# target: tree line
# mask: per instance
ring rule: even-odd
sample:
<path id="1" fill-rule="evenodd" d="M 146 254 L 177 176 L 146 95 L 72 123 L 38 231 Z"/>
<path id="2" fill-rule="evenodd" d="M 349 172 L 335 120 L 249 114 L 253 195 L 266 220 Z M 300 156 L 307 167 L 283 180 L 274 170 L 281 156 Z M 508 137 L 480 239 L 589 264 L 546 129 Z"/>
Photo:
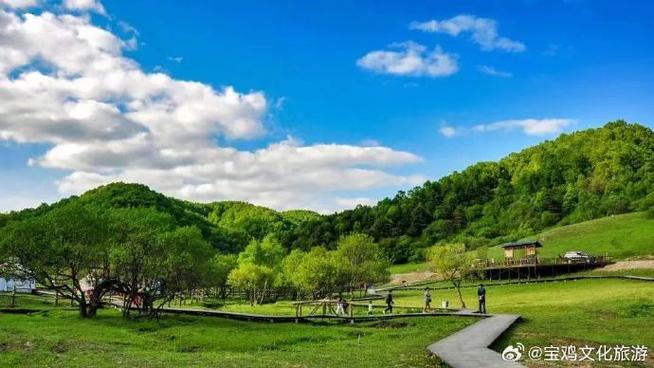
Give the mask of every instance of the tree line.
<path id="1" fill-rule="evenodd" d="M 437 243 L 462 243 L 468 250 L 519 239 L 534 234 L 545 228 L 575 223 L 610 215 L 654 208 L 654 132 L 645 126 L 616 121 L 602 127 L 563 135 L 506 157 L 497 162 L 481 162 L 435 181 L 430 181 L 407 192 L 400 192 L 393 198 L 386 198 L 374 206 L 363 206 L 308 221 L 295 229 L 290 247 L 306 249 L 315 244 L 321 244 L 333 249 L 340 236 L 353 232 L 364 233 L 374 237 L 394 263 L 425 259 L 428 248 Z"/>
<path id="2" fill-rule="evenodd" d="M 228 283 L 246 290 L 253 303 L 259 302 L 273 288 L 283 287 L 291 291 L 294 297 L 323 296 L 330 292 L 343 290 L 371 282 L 384 281 L 388 276 L 388 264 L 380 249 L 369 236 L 354 234 L 342 238 L 336 251 L 330 252 L 320 247 L 307 253 L 296 251 L 289 253 L 272 234 L 259 241 L 254 238 L 238 256 L 217 250 L 204 238 L 201 230 L 193 225 L 179 225 L 172 216 L 152 208 L 119 208 L 109 209 L 73 200 L 43 214 L 12 222 L 0 229 L 0 251 L 4 272 L 11 272 L 21 277 L 32 277 L 42 286 L 53 291 L 63 298 L 70 299 L 78 305 L 81 316 L 90 317 L 96 315 L 106 293 L 118 294 L 125 317 L 135 312 L 155 316 L 165 305 L 178 295 L 192 291 L 210 293 L 212 289 L 224 291 Z"/>

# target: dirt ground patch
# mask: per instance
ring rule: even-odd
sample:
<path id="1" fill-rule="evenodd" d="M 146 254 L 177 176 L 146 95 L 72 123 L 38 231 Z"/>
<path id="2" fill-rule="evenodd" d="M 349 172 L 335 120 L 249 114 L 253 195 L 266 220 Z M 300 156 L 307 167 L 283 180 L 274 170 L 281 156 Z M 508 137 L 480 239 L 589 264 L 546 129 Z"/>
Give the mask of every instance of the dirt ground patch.
<path id="1" fill-rule="evenodd" d="M 391 279 L 390 284 L 395 285 L 400 285 L 404 282 L 411 284 L 417 282 L 432 280 L 436 280 L 437 278 L 436 273 L 429 271 L 425 271 L 421 272 L 416 272 L 395 274 L 391 275 Z"/>
<path id="2" fill-rule="evenodd" d="M 645 260 L 623 261 L 619 261 L 613 264 L 606 266 L 602 268 L 598 269 L 598 271 L 619 271 L 637 269 L 654 269 L 654 258 L 649 260 Z"/>

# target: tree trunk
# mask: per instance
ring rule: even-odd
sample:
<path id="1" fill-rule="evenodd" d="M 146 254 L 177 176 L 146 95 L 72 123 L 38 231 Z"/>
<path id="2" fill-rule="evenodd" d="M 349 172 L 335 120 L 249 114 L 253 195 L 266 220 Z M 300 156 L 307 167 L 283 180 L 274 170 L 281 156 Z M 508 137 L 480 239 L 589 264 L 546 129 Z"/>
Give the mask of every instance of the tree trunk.
<path id="1" fill-rule="evenodd" d="M 80 316 L 84 318 L 88 317 L 87 307 L 85 303 L 83 301 L 79 301 L 79 308 Z"/>
<path id="2" fill-rule="evenodd" d="M 454 283 L 454 285 L 457 291 L 463 310 L 464 308 L 465 310 L 466 306 L 461 293 L 460 287 L 460 283 Z"/>

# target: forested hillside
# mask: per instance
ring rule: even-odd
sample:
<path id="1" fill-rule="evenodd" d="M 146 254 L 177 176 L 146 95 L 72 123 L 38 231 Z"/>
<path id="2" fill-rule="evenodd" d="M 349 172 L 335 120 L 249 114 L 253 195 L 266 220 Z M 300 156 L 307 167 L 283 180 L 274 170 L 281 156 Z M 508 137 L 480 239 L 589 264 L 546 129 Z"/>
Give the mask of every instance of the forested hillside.
<path id="1" fill-rule="evenodd" d="M 322 245 L 334 250 L 339 237 L 353 232 L 371 235 L 395 263 L 422 257 L 422 249 L 440 242 L 453 241 L 462 242 L 471 248 L 524 237 L 551 226 L 575 223 L 604 216 L 651 208 L 654 204 L 654 132 L 645 126 L 616 121 L 599 128 L 562 135 L 555 139 L 510 155 L 498 162 L 480 162 L 463 170 L 383 200 L 374 206 L 363 206 L 326 216 L 303 210 L 280 212 L 246 203 L 229 201 L 201 204 L 170 198 L 151 190 L 144 185 L 116 183 L 97 188 L 77 197 L 72 197 L 53 204 L 0 216 L 0 227 L 7 223 L 41 215 L 68 203 L 77 203 L 107 211 L 116 208 L 151 208 L 170 217 L 180 226 L 192 225 L 199 228 L 205 240 L 221 251 L 234 253 L 244 249 L 251 239 L 260 240 L 272 233 L 287 249 L 307 250 Z"/>
<path id="2" fill-rule="evenodd" d="M 613 214 L 618 214 L 651 207 L 654 203 L 654 134 L 651 129 L 640 125 L 616 121 L 599 128 L 562 135 L 555 139 L 510 155 L 498 162 L 481 162 L 436 181 L 430 181 L 406 193 L 401 191 L 392 199 L 386 198 L 373 207 L 362 206 L 307 223 L 296 236 L 294 245 L 301 248 L 316 244 L 333 244 L 340 235 L 352 232 L 363 232 L 371 235 L 380 242 L 396 263 L 422 256 L 419 249 L 444 241 L 461 241 L 471 248 L 523 237 L 550 226 L 574 223 Z"/>

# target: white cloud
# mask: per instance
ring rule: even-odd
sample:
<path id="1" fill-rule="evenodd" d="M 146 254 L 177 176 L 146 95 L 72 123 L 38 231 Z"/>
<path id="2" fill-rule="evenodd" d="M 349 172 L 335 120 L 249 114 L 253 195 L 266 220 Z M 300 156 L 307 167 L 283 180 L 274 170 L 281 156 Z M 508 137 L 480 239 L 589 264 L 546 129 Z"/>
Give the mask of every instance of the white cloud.
<path id="1" fill-rule="evenodd" d="M 70 10 L 87 11 L 91 11 L 96 12 L 99 14 L 106 14 L 105 8 L 99 0 L 64 0 L 64 7 Z"/>
<path id="2" fill-rule="evenodd" d="M 475 132 L 509 131 L 520 130 L 525 134 L 530 135 L 543 135 L 559 133 L 566 127 L 575 123 L 575 121 L 571 119 L 562 119 L 558 118 L 548 119 L 535 119 L 527 119 L 507 120 L 495 122 L 488 124 L 483 124 L 472 127 Z"/>
<path id="3" fill-rule="evenodd" d="M 497 28 L 497 22 L 492 19 L 477 17 L 473 15 L 458 15 L 452 18 L 444 20 L 432 20 L 424 22 L 411 22 L 409 29 L 432 33 L 444 33 L 449 35 L 455 37 L 463 33 L 469 33 L 473 41 L 481 46 L 482 50 L 493 50 L 497 49 L 509 52 L 522 52 L 527 48 L 523 43 L 499 36 Z"/>
<path id="4" fill-rule="evenodd" d="M 512 73 L 495 69 L 494 67 L 485 65 L 477 65 L 477 70 L 482 73 L 493 76 L 504 78 L 508 78 L 513 76 Z"/>
<path id="5" fill-rule="evenodd" d="M 118 20 L 117 25 L 122 32 L 136 36 L 140 36 L 140 32 L 134 27 L 130 24 L 124 21 L 119 21 Z"/>
<path id="6" fill-rule="evenodd" d="M 183 62 L 183 57 L 179 56 L 173 57 L 174 56 L 169 56 L 167 59 L 170 61 L 178 64 Z"/>
<path id="7" fill-rule="evenodd" d="M 357 65 L 365 69 L 380 73 L 409 76 L 415 76 L 442 77 L 452 75 L 458 71 L 458 65 L 456 56 L 445 52 L 438 46 L 429 52 L 425 46 L 409 41 L 401 43 L 397 43 L 389 45 L 389 50 L 379 50 L 369 52 L 357 61 Z"/>
<path id="8" fill-rule="evenodd" d="M 15 9 L 19 9 L 33 7 L 39 4 L 37 0 L 0 0 L 0 7 L 5 6 L 9 8 Z"/>
<path id="9" fill-rule="evenodd" d="M 439 130 L 439 131 L 443 136 L 447 138 L 451 138 L 459 134 L 459 130 L 456 128 L 451 126 L 443 125 Z"/>
<path id="10" fill-rule="evenodd" d="M 378 187 L 414 186 L 425 178 L 417 176 L 399 176 L 388 172 L 386 167 L 413 163 L 421 160 L 415 155 L 381 146 L 367 147 L 354 145 L 322 144 L 305 145 L 291 138 L 254 151 L 244 151 L 216 144 L 216 136 L 223 136 L 231 140 L 256 138 L 266 134 L 265 121 L 270 103 L 261 91 L 239 92 L 229 85 L 218 89 L 200 82 L 179 80 L 162 73 L 146 73 L 135 61 L 122 54 L 128 45 L 114 34 L 93 24 L 87 15 L 55 14 L 45 11 L 39 14 L 21 14 L 0 9 L 0 141 L 47 144 L 52 147 L 44 154 L 29 161 L 31 165 L 65 170 L 69 173 L 56 183 L 61 193 L 79 193 L 101 184 L 116 181 L 139 182 L 170 195 L 193 200 L 210 201 L 224 199 L 244 200 L 281 209 L 292 208 L 336 208 L 343 192 L 352 193 Z"/>

